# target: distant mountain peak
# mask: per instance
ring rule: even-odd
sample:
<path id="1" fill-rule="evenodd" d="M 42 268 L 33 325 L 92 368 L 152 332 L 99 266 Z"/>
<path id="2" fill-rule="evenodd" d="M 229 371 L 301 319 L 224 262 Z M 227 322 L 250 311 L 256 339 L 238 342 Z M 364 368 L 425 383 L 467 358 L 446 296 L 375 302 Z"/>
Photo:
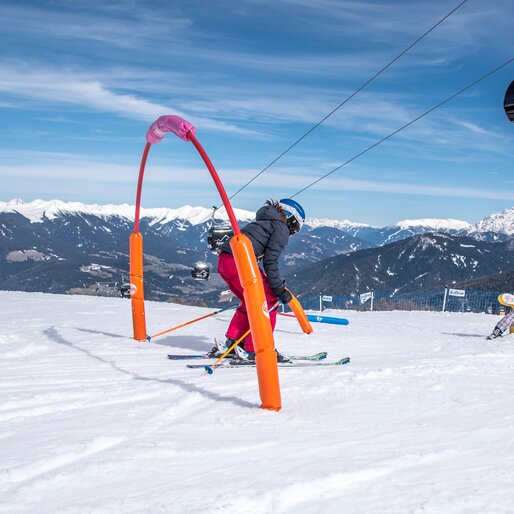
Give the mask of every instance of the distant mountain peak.
<path id="1" fill-rule="evenodd" d="M 163 223 L 169 223 L 170 221 L 177 220 L 187 221 L 193 225 L 197 225 L 207 221 L 213 217 L 213 208 L 208 208 L 197 206 L 185 205 L 176 209 L 166 208 L 153 208 L 141 209 L 141 217 L 149 218 L 153 218 L 151 225 Z M 240 209 L 234 209 L 235 216 L 240 221 L 249 221 L 255 218 L 255 212 Z M 222 207 L 214 213 L 214 219 L 228 222 L 229 218 L 225 208 Z"/>
<path id="2" fill-rule="evenodd" d="M 92 215 L 104 218 L 110 216 L 122 217 L 130 220 L 134 220 L 135 209 L 134 205 L 124 204 L 115 205 L 111 204 L 102 205 L 94 204 L 86 204 L 78 202 L 66 202 L 59 200 L 44 200 L 38 199 L 31 202 L 24 202 L 18 198 L 7 202 L 0 202 L 0 212 L 17 212 L 34 223 L 40 222 L 44 219 L 55 219 L 61 214 L 81 214 Z M 176 219 L 187 221 L 194 225 L 201 223 L 212 217 L 213 209 L 197 206 L 185 205 L 177 209 L 163 208 L 141 208 L 141 218 L 152 218 L 151 225 L 162 223 L 167 223 Z M 237 218 L 242 221 L 248 221 L 254 218 L 255 212 L 238 209 L 234 209 Z M 214 218 L 220 220 L 229 220 L 224 207 L 216 211 Z"/>
<path id="3" fill-rule="evenodd" d="M 510 236 L 514 236 L 514 206 L 498 213 L 491 214 L 480 221 L 474 226 L 477 232 L 494 232 L 506 234 Z"/>
<path id="4" fill-rule="evenodd" d="M 90 214 L 101 217 L 105 217 L 114 215 L 133 219 L 134 213 L 134 207 L 127 204 L 117 205 L 104 205 L 92 204 L 88 205 L 80 202 L 65 202 L 57 199 L 47 200 L 37 199 L 31 202 L 24 202 L 18 198 L 7 202 L 0 202 L 0 212 L 17 212 L 28 219 L 33 223 L 41 222 L 45 219 L 55 219 L 61 214 Z"/>
<path id="5" fill-rule="evenodd" d="M 404 230 L 413 227 L 421 227 L 431 229 L 438 231 L 451 230 L 469 230 L 474 226 L 466 221 L 451 219 L 442 219 L 422 218 L 424 219 L 403 220 L 391 226 L 400 228 Z"/>
<path id="6" fill-rule="evenodd" d="M 322 218 L 309 218 L 305 220 L 305 224 L 313 228 L 326 227 L 337 228 L 343 230 L 350 228 L 360 228 L 371 227 L 370 225 L 362 223 L 353 222 L 349 220 L 341 220 Z"/>

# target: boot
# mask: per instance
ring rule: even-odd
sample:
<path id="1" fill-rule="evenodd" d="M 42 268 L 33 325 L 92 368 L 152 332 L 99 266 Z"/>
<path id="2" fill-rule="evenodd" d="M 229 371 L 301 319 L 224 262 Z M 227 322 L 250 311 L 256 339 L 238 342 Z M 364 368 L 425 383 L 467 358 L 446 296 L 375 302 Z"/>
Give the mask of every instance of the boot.
<path id="1" fill-rule="evenodd" d="M 244 345 L 244 340 L 243 340 L 230 351 L 227 355 L 227 357 L 234 357 L 237 355 L 236 350 L 238 348 L 242 345 Z M 225 344 L 226 348 L 230 348 L 237 341 L 235 340 L 237 339 L 227 338 L 225 342 Z"/>
<path id="2" fill-rule="evenodd" d="M 492 340 L 498 337 L 502 337 L 502 333 L 504 333 L 499 328 L 495 328 L 491 334 L 485 339 L 490 340 Z"/>
<path id="3" fill-rule="evenodd" d="M 254 362 L 255 360 L 255 352 L 250 352 L 246 350 L 242 347 L 242 346 L 238 345 L 234 348 L 236 349 L 235 355 L 236 359 L 247 361 L 251 361 Z"/>
<path id="4" fill-rule="evenodd" d="M 230 364 L 235 365 L 255 365 L 255 352 L 249 352 L 244 349 L 239 345 L 235 347 L 236 353 L 235 357 L 231 361 L 230 359 Z"/>
<path id="5" fill-rule="evenodd" d="M 236 353 L 237 359 L 245 361 L 250 361 L 255 362 L 255 352 L 249 352 L 241 348 L 236 347 Z M 281 354 L 276 350 L 277 358 L 277 363 L 287 363 L 292 362 L 290 358 Z"/>
<path id="6" fill-rule="evenodd" d="M 275 351 L 277 354 L 277 362 L 280 363 L 288 363 L 292 362 L 291 358 L 288 357 L 281 354 L 276 350 Z"/>
<path id="7" fill-rule="evenodd" d="M 215 338 L 215 342 L 216 344 L 208 354 L 208 357 L 217 358 L 221 356 L 224 352 L 234 344 L 236 340 L 227 337 L 224 343 Z M 227 355 L 227 357 L 235 357 L 236 355 L 235 351 L 233 348 Z"/>

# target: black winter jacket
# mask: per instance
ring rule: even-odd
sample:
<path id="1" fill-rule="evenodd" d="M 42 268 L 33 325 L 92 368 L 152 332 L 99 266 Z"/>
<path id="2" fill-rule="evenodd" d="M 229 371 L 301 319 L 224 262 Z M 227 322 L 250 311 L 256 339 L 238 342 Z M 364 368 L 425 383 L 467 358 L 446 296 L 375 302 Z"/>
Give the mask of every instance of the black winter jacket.
<path id="1" fill-rule="evenodd" d="M 265 205 L 258 210 L 256 214 L 256 220 L 246 225 L 241 230 L 251 241 L 255 255 L 258 261 L 262 258 L 263 267 L 272 291 L 278 296 L 284 290 L 285 282 L 280 275 L 278 266 L 279 258 L 289 241 L 289 230 L 286 223 L 276 208 L 271 205 Z M 233 254 L 228 241 L 221 246 L 221 252 Z"/>

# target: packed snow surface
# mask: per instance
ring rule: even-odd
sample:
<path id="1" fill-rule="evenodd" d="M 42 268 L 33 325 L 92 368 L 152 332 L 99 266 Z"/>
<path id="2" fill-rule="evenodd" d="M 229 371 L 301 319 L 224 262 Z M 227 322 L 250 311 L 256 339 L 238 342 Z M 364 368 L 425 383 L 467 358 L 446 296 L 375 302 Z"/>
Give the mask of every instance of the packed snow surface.
<path id="1" fill-rule="evenodd" d="M 219 369 L 211 376 L 166 358 L 167 353 L 200 353 L 210 349 L 214 335 L 222 338 L 230 316 L 229 311 L 145 343 L 132 340 L 129 300 L 0 291 L 2 314 L 0 322 L 0 512 L 11 513 L 317 513 L 379 514 L 434 513 L 498 514 L 514 512 L 514 335 L 486 343 L 485 339 L 500 317 L 468 313 L 457 314 L 422 312 L 357 312 L 326 311 L 329 315 L 349 318 L 348 327 L 315 323 L 313 335 L 300 334 L 296 320 L 280 316 L 276 332 L 277 347 L 283 352 L 299 354 L 328 351 L 328 361 L 351 355 L 350 365 L 280 369 L 283 410 L 277 413 L 260 409 L 255 369 Z M 166 303 L 146 303 L 148 327 L 152 334 L 212 311 Z"/>

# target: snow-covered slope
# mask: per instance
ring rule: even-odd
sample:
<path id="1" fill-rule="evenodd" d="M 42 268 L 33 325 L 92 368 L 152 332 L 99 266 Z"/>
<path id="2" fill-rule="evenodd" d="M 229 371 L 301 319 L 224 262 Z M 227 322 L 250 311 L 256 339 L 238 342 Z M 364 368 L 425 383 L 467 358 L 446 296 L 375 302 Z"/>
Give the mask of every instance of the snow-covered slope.
<path id="1" fill-rule="evenodd" d="M 284 352 L 328 351 L 330 360 L 348 354 L 353 361 L 345 367 L 280 369 L 283 409 L 278 413 L 260 410 L 254 369 L 220 369 L 210 376 L 166 359 L 166 353 L 203 352 L 211 347 L 213 336 L 222 336 L 229 320 L 226 312 L 145 344 L 131 341 L 130 305 L 127 300 L 28 293 L 0 292 L 2 315 L 0 322 L 0 511 L 8 513 L 144 513 L 291 514 L 512 513 L 512 447 L 514 346 L 509 337 L 487 343 L 484 339 L 500 318 L 491 315 L 418 312 L 331 312 L 350 319 L 349 327 L 316 324 L 313 335 L 300 334 L 295 319 L 279 318 L 276 334 L 277 347 Z M 147 303 L 148 329 L 156 332 L 204 314 L 208 310 L 165 303 Z"/>

